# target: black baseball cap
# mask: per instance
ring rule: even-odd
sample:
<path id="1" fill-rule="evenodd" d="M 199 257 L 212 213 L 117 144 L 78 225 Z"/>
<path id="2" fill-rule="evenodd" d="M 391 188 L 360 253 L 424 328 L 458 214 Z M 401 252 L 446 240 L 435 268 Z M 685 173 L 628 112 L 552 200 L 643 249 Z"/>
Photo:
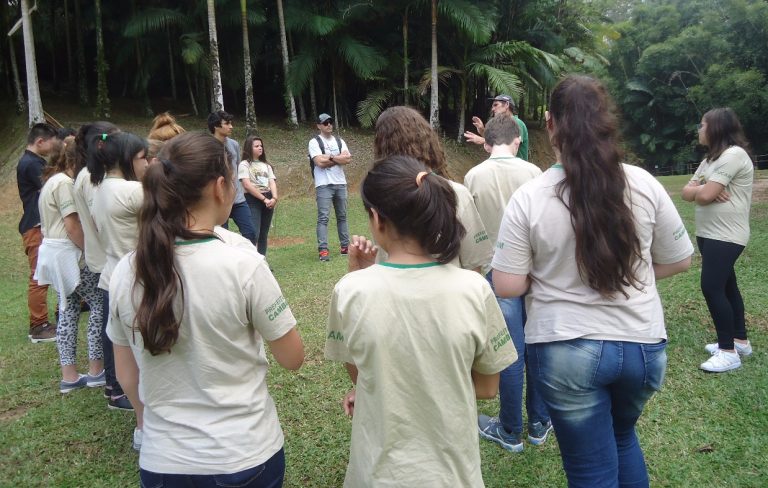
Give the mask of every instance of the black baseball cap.
<path id="1" fill-rule="evenodd" d="M 508 103 L 513 106 L 514 106 L 514 102 L 511 96 L 503 94 L 499 95 L 495 96 L 497 97 L 488 98 L 488 100 L 495 101 L 499 101 Z"/>
<path id="2" fill-rule="evenodd" d="M 318 116 L 317 121 L 318 124 L 322 124 L 328 121 L 333 121 L 333 119 L 330 115 L 326 113 L 323 113 Z"/>

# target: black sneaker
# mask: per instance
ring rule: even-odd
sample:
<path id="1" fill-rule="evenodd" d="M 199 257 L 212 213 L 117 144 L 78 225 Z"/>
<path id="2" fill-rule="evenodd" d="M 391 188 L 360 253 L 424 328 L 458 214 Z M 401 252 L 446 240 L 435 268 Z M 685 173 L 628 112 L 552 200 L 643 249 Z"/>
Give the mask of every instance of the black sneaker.
<path id="1" fill-rule="evenodd" d="M 133 411 L 134 409 L 127 397 L 125 394 L 115 397 L 111 397 L 108 401 L 108 408 L 114 410 Z"/>
<path id="2" fill-rule="evenodd" d="M 326 249 L 324 249 L 319 251 L 319 260 L 322 262 L 326 262 L 330 261 L 329 251 Z"/>

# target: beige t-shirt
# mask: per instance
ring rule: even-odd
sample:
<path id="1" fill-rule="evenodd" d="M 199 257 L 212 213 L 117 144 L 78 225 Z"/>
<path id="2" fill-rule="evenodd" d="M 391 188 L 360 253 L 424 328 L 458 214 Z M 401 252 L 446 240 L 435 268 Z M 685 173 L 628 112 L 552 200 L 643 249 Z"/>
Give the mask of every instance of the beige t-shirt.
<path id="1" fill-rule="evenodd" d="M 106 261 L 102 271 L 98 287 L 108 291 L 111 274 L 117 263 L 124 255 L 135 250 L 138 238 L 138 216 L 143 200 L 143 189 L 141 183 L 136 181 L 129 181 L 122 178 L 107 177 L 96 188 L 93 200 L 93 208 L 98 210 L 92 215 L 101 241 L 105 247 Z"/>
<path id="2" fill-rule="evenodd" d="M 737 146 L 732 146 L 723 152 L 717 160 L 713 161 L 703 160 L 691 180 L 704 184 L 710 181 L 722 184 L 730 195 L 730 200 L 723 203 L 713 202 L 707 205 L 697 205 L 695 211 L 696 235 L 700 237 L 735 243 L 743 246 L 747 245 L 750 235 L 749 217 L 751 205 L 753 178 L 753 162 L 745 150 Z"/>
<path id="3" fill-rule="evenodd" d="M 52 175 L 42 187 L 38 201 L 39 210 L 41 221 L 41 230 L 44 237 L 51 239 L 69 239 L 64 223 L 64 218 L 74 213 L 77 213 L 73 196 L 73 179 L 63 172 Z"/>
<path id="4" fill-rule="evenodd" d="M 83 230 L 85 247 L 84 252 L 86 263 L 90 271 L 97 273 L 101 273 L 106 261 L 106 257 L 103 244 L 101 242 L 92 216 L 93 202 L 95 191 L 95 187 L 90 181 L 90 174 L 87 168 L 83 168 L 77 176 L 74 185 L 74 200 Z"/>
<path id="5" fill-rule="evenodd" d="M 493 268 L 507 273 L 531 276 L 531 286 L 526 298 L 526 343 L 551 342 L 579 338 L 654 343 L 666 338 L 662 305 L 656 287 L 652 263 L 667 264 L 678 262 L 693 254 L 693 247 L 678 212 L 663 186 L 643 169 L 627 165 L 623 166 L 628 184 L 628 193 L 644 262 L 639 263 L 637 275 L 644 286 L 641 290 L 626 286 L 629 299 L 618 293 L 612 300 L 604 298 L 581 280 L 575 259 L 575 238 L 568 211 L 556 194 L 556 186 L 564 177 L 564 170 L 556 164 L 537 178 L 522 186 L 511 199 L 504 215 L 492 264 Z M 569 197 L 566 189 L 564 200 Z"/>
<path id="6" fill-rule="evenodd" d="M 349 461 L 344 486 L 351 488 L 391 486 L 446 487 L 483 487 L 478 443 L 476 401 L 470 370 L 485 374 L 496 374 L 515 361 L 517 355 L 495 297 L 486 280 L 477 273 L 452 266 L 429 263 L 425 265 L 403 266 L 380 264 L 345 275 L 336 285 L 330 307 L 325 353 L 327 359 L 355 364 L 359 371 Z"/>
<path id="7" fill-rule="evenodd" d="M 536 166 L 519 158 L 510 156 L 511 157 L 492 157 L 470 169 L 465 176 L 464 183 L 472 195 L 478 211 L 489 237 L 490 242 L 495 245 L 504 211 L 513 193 L 523 184 L 541 174 L 541 170 Z"/>
<path id="8" fill-rule="evenodd" d="M 115 268 L 110 285 L 110 321 L 107 327 L 108 335 L 115 344 L 130 347 L 139 365 L 139 395 L 145 406 L 142 446 L 139 462 L 141 468 L 154 472 L 177 474 L 220 474 L 237 472 L 264 463 L 283 446 L 283 436 L 273 401 L 267 390 L 266 378 L 268 365 L 264 342 L 280 339 L 296 325 L 296 321 L 264 259 L 246 239 L 218 227 L 216 231 L 223 239 L 188 241 L 176 247 L 176 263 L 184 290 L 183 307 L 178 294 L 173 307 L 181 321 L 178 340 L 169 354 L 152 355 L 144 349 L 140 331 L 133 329 L 135 314 L 141 298 L 141 287 L 135 288 L 134 252 L 129 254 Z"/>
<path id="9" fill-rule="evenodd" d="M 258 189 L 262 193 L 270 191 L 269 182 L 276 179 L 272 167 L 268 164 L 261 161 L 248 161 L 244 160 L 239 163 L 238 170 L 238 179 L 249 179 Z"/>
<path id="10" fill-rule="evenodd" d="M 489 240 L 483 222 L 470 192 L 464 185 L 446 179 L 454 190 L 457 200 L 457 217 L 460 223 L 465 227 L 466 233 L 460 244 L 459 254 L 449 263 L 464 269 L 472 270 L 479 268 L 485 273 L 483 267 L 487 266 L 493 254 L 493 243 Z M 388 254 L 383 249 L 379 249 L 376 259 L 377 264 L 388 260 Z"/>

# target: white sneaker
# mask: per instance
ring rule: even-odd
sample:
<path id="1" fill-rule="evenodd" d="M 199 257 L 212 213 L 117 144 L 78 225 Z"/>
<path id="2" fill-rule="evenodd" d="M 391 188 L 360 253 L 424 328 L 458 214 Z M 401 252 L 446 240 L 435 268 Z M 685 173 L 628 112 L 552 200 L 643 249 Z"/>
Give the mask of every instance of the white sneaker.
<path id="1" fill-rule="evenodd" d="M 751 345 L 751 344 L 748 340 L 746 344 L 734 342 L 735 349 L 737 353 L 741 356 L 747 356 L 751 355 L 753 351 Z M 705 345 L 705 350 L 711 354 L 715 354 L 719 349 L 718 343 L 711 343 Z"/>
<path id="2" fill-rule="evenodd" d="M 700 368 L 705 371 L 712 372 L 723 372 L 739 368 L 741 365 L 741 361 L 738 353 L 734 353 L 728 352 L 718 349 L 708 360 L 700 365 Z"/>
<path id="3" fill-rule="evenodd" d="M 133 432 L 133 435 L 132 448 L 137 451 L 140 451 L 142 442 L 143 431 L 138 429 L 139 428 L 135 428 Z"/>

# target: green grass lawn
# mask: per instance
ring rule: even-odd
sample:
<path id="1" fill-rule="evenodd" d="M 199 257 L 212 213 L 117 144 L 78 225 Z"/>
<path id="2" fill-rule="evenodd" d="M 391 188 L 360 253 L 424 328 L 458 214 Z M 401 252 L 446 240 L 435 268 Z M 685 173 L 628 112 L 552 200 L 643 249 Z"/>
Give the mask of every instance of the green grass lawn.
<path id="1" fill-rule="evenodd" d="M 739 370 L 719 375 L 701 373 L 697 366 L 707 358 L 702 346 L 716 338 L 698 284 L 700 265 L 697 259 L 690 271 L 660 283 L 669 334 L 669 365 L 664 389 L 650 401 L 638 426 L 653 486 L 768 487 L 768 390 L 766 350 L 768 339 L 766 318 L 768 267 L 768 204 L 755 203 L 752 215 L 752 239 L 736 268 L 747 309 L 749 330 L 756 351 Z M 31 344 L 26 337 L 26 261 L 16 227 L 19 214 L 12 185 L 4 185 L 0 203 L 0 266 L 3 270 L 0 282 L 0 486 L 115 487 L 138 486 L 138 456 L 130 449 L 133 415 L 108 410 L 99 390 L 76 391 L 64 397 L 58 393 L 59 369 L 55 344 Z M 346 260 L 334 252 L 330 263 L 318 263 L 314 240 L 315 206 L 310 187 L 281 202 L 275 218 L 269 260 L 298 321 L 306 349 L 306 362 L 299 372 L 288 372 L 273 363 L 268 381 L 286 435 L 287 487 L 336 487 L 342 484 L 349 446 L 350 420 L 344 416 L 339 402 L 351 384 L 340 364 L 325 362 L 322 355 L 327 308 L 333 285 L 345 272 Z M 513 454 L 481 440 L 484 479 L 488 487 L 531 486 L 563 486 L 565 482 L 555 439 L 539 448 L 528 445 L 522 453 Z M 367 233 L 367 221 L 358 196 L 350 196 L 350 226 L 352 233 Z M 693 229 L 693 206 L 674 197 L 690 233 Z M 687 177 L 665 177 L 661 180 L 675 196 Z M 478 409 L 492 415 L 498 411 L 498 401 L 482 401 Z M 81 370 L 86 368 L 84 319 L 79 350 Z M 336 250 L 335 223 L 331 222 L 331 249 Z"/>

